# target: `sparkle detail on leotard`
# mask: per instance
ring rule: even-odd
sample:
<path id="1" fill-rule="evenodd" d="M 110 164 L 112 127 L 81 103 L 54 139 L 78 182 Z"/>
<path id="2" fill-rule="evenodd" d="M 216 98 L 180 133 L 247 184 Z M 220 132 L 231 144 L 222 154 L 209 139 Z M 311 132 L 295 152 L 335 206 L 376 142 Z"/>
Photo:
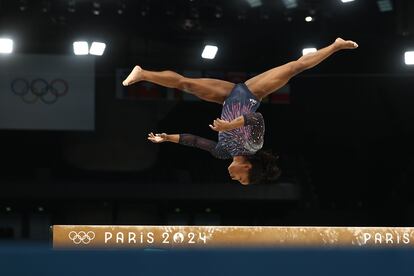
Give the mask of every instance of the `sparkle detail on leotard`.
<path id="1" fill-rule="evenodd" d="M 244 126 L 228 131 L 219 132 L 218 137 L 218 143 L 204 138 L 189 134 L 181 134 L 179 143 L 185 145 L 199 148 L 208 151 L 217 158 L 224 159 L 228 159 L 234 156 L 247 155 L 251 155 L 263 147 L 265 126 L 263 117 L 261 113 L 255 112 L 260 105 L 260 101 L 250 92 L 245 84 L 237 84 L 223 104 L 221 119 L 228 121 L 233 120 L 240 116 L 244 116 Z"/>

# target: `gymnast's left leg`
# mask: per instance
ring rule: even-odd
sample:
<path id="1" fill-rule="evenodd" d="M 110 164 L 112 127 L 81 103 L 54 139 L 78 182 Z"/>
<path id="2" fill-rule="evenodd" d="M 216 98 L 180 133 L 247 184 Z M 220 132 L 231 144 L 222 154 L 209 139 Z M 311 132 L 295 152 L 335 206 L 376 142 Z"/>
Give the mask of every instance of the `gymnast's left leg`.
<path id="1" fill-rule="evenodd" d="M 245 84 L 254 95 L 259 99 L 261 99 L 283 87 L 291 78 L 305 70 L 314 67 L 336 52 L 345 49 L 354 49 L 358 47 L 356 43 L 350 40 L 346 41 L 338 37 L 334 43 L 314 53 L 310 53 L 303 56 L 297 60 L 269 70 L 246 81 Z"/>
<path id="2" fill-rule="evenodd" d="M 123 81 L 123 85 L 127 86 L 140 81 L 147 81 L 166 87 L 178 89 L 191 94 L 203 100 L 216 103 L 223 104 L 224 101 L 233 88 L 235 84 L 227 81 L 217 79 L 205 78 L 188 78 L 170 70 L 162 71 L 151 71 L 142 69 L 140 66 L 135 66 L 134 68 L 127 78 Z"/>

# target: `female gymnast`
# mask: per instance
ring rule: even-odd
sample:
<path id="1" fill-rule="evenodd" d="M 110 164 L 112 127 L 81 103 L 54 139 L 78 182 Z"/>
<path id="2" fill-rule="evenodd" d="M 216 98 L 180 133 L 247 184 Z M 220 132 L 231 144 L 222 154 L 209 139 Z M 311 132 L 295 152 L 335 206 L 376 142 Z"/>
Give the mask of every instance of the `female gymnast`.
<path id="1" fill-rule="evenodd" d="M 223 105 L 221 117 L 214 120 L 212 125 L 209 125 L 211 129 L 218 132 L 218 143 L 192 134 L 168 134 L 164 133 L 156 134 L 150 133 L 147 138 L 154 143 L 172 142 L 194 147 L 209 151 L 214 157 L 222 159 L 233 159 L 228 169 L 231 179 L 239 181 L 243 185 L 275 180 L 282 174 L 276 163 L 277 157 L 261 149 L 263 145 L 265 126 L 261 113 L 256 112 L 262 99 L 282 87 L 293 77 L 303 71 L 317 65 L 337 51 L 345 49 L 354 49 L 358 47 L 357 43 L 337 38 L 334 43 L 313 53 L 306 54 L 297 60 L 269 70 L 250 79 L 243 83 L 236 84 L 222 80 L 203 78 L 194 79 L 184 77 L 172 71 L 157 72 L 144 70 L 137 65 L 123 82 L 123 86 L 127 86 L 140 81 L 146 81 L 167 87 L 181 90 L 194 95 L 205 101 L 213 102 Z"/>

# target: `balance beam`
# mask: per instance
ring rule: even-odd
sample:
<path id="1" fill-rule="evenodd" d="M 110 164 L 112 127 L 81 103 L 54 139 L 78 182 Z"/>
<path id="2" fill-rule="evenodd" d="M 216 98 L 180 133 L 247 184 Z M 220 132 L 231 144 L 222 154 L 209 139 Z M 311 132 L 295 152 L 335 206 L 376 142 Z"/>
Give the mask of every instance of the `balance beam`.
<path id="1" fill-rule="evenodd" d="M 414 228 L 390 227 L 286 227 L 252 226 L 104 226 L 82 225 L 52 225 L 53 248 L 68 248 L 72 249 L 91 248 L 212 248 L 219 248 L 278 247 L 414 247 Z"/>

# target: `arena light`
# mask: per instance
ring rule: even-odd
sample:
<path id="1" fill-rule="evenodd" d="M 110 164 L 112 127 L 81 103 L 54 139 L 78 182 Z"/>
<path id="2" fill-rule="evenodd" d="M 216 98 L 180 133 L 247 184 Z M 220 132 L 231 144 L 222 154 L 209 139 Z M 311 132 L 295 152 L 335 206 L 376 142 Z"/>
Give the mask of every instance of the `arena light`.
<path id="1" fill-rule="evenodd" d="M 318 50 L 315 48 L 305 48 L 302 50 L 302 54 L 304 55 L 315 52 Z"/>
<path id="2" fill-rule="evenodd" d="M 314 20 L 312 16 L 307 16 L 305 19 L 306 22 L 312 22 Z"/>
<path id="3" fill-rule="evenodd" d="M 0 53 L 9 54 L 13 52 L 13 40 L 8 38 L 0 38 Z"/>
<path id="4" fill-rule="evenodd" d="M 296 8 L 298 7 L 298 3 L 297 0 L 282 0 L 283 3 L 286 9 L 291 9 Z"/>
<path id="5" fill-rule="evenodd" d="M 89 51 L 89 49 L 88 42 L 84 41 L 77 41 L 73 43 L 73 48 L 75 56 L 76 55 L 88 55 Z"/>
<path id="6" fill-rule="evenodd" d="M 408 65 L 414 65 L 414 51 L 406 51 L 405 54 L 405 64 Z"/>
<path id="7" fill-rule="evenodd" d="M 246 0 L 250 6 L 251 7 L 253 8 L 258 7 L 262 5 L 262 1 L 260 0 Z"/>
<path id="8" fill-rule="evenodd" d="M 102 56 L 105 50 L 106 46 L 106 44 L 101 42 L 93 42 L 90 48 L 89 53 L 92 55 Z"/>
<path id="9" fill-rule="evenodd" d="M 206 45 L 202 53 L 202 58 L 207 59 L 214 59 L 218 50 L 218 47 L 216 46 L 210 45 Z"/>
<path id="10" fill-rule="evenodd" d="M 76 11 L 76 1 L 74 0 L 69 0 L 67 4 L 67 11 L 71 13 L 77 12 Z"/>
<path id="11" fill-rule="evenodd" d="M 393 10 L 393 5 L 391 1 L 392 0 L 378 0 L 377 3 L 378 7 L 381 12 L 388 12 Z"/>
<path id="12" fill-rule="evenodd" d="M 94 0 L 93 5 L 92 13 L 97 16 L 101 14 L 101 3 L 97 1 L 95 1 Z"/>
<path id="13" fill-rule="evenodd" d="M 341 0 L 342 3 L 347 3 L 352 2 L 355 0 Z"/>

